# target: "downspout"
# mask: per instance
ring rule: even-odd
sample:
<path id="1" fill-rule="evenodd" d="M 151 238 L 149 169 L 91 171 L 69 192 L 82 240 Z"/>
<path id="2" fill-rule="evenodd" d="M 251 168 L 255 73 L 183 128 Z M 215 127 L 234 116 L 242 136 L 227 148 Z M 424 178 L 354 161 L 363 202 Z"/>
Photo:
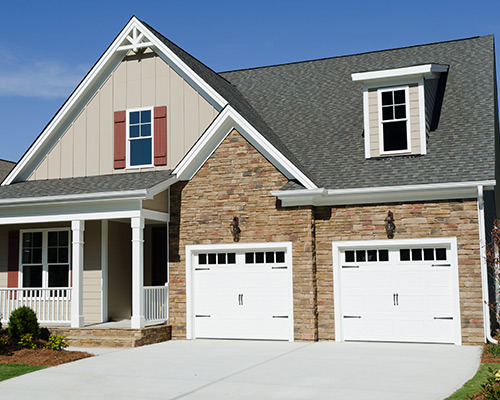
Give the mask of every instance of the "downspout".
<path id="1" fill-rule="evenodd" d="M 484 327 L 484 336 L 487 341 L 495 344 L 499 343 L 491 335 L 491 331 L 488 301 L 489 303 L 489 293 L 488 274 L 486 258 L 485 222 L 484 206 L 483 189 L 483 185 L 478 185 L 478 194 L 477 198 L 478 216 L 480 251 L 482 286 L 483 313 Z"/>

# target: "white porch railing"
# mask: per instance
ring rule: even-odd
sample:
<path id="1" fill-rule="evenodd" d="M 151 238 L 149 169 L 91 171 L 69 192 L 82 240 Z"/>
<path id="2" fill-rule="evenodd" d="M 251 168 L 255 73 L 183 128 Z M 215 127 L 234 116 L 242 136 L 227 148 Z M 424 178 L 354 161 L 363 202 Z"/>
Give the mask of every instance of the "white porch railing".
<path id="1" fill-rule="evenodd" d="M 161 321 L 167 321 L 169 318 L 169 287 L 167 282 L 164 286 L 154 286 L 144 287 L 145 313 L 145 319 L 146 323 Z"/>
<path id="2" fill-rule="evenodd" d="M 71 288 L 10 288 L 8 289 L 0 289 L 0 317 L 3 322 L 7 322 L 12 311 L 23 306 L 27 306 L 34 310 L 40 323 L 68 323 L 71 319 Z"/>

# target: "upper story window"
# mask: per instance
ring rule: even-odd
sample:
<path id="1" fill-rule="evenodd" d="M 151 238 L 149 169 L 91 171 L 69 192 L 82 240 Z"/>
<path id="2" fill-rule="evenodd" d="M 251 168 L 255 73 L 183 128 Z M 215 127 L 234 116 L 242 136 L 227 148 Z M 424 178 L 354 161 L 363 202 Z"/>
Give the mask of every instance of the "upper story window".
<path id="1" fill-rule="evenodd" d="M 436 64 L 426 64 L 400 68 L 356 73 L 351 74 L 353 81 L 362 83 L 363 87 L 364 123 L 364 145 L 366 158 L 405 155 L 423 155 L 427 153 L 427 137 L 432 120 L 439 79 L 441 74 L 448 71 L 448 66 Z"/>
<path id="2" fill-rule="evenodd" d="M 379 126 L 380 131 L 379 136 L 381 153 L 401 152 L 410 150 L 410 140 L 409 136 L 410 130 L 409 124 L 408 87 L 394 89 L 392 88 L 379 90 Z"/>
<path id="3" fill-rule="evenodd" d="M 153 132 L 152 109 L 144 109 L 142 110 L 132 110 L 128 112 L 128 131 L 127 140 L 128 162 L 129 167 L 150 166 L 154 163 L 152 159 L 153 153 Z"/>

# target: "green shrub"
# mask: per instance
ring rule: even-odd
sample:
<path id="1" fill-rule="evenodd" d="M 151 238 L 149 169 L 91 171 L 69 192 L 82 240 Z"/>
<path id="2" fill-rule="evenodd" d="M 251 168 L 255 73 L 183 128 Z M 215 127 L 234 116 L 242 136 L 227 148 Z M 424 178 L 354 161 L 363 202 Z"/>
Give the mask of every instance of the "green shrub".
<path id="1" fill-rule="evenodd" d="M 65 336 L 61 335 L 57 335 L 51 334 L 47 342 L 46 347 L 47 349 L 56 350 L 60 350 L 69 346 L 69 342 L 67 341 Z"/>
<path id="2" fill-rule="evenodd" d="M 40 333 L 40 328 L 37 319 L 36 314 L 31 308 L 23 306 L 17 309 L 12 312 L 9 319 L 8 326 L 8 332 L 10 337 L 15 338 L 19 338 L 26 334 L 31 334 L 33 338 L 37 339 Z"/>
<path id="3" fill-rule="evenodd" d="M 4 336 L 0 336 L 0 351 L 9 345 L 9 341 L 8 337 Z"/>
<path id="4" fill-rule="evenodd" d="M 486 347 L 487 352 L 491 354 L 494 358 L 500 357 L 500 345 L 498 344 L 489 343 Z"/>
<path id="5" fill-rule="evenodd" d="M 36 349 L 36 347 L 37 347 L 35 343 L 33 343 L 33 338 L 32 334 L 28 333 L 22 335 L 21 336 L 18 342 L 18 346 L 19 348 L 23 348 Z"/>

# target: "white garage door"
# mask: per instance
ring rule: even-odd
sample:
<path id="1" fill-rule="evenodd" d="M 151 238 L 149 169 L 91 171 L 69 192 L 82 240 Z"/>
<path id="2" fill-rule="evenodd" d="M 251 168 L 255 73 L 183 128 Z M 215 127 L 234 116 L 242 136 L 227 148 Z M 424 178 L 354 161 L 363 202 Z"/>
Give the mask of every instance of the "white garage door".
<path id="1" fill-rule="evenodd" d="M 288 248 L 239 248 L 212 248 L 192 253 L 192 289 L 193 337 L 200 338 L 249 339 L 293 340 L 291 256 Z"/>
<path id="2" fill-rule="evenodd" d="M 375 246 L 367 242 L 355 245 L 338 247 L 338 270 L 340 281 L 340 311 L 336 316 L 341 319 L 343 339 L 349 340 L 454 343 L 459 343 L 459 336 L 458 285 L 456 251 L 450 241 L 437 242 L 431 239 L 431 242 L 402 241 L 396 246 L 388 244 Z"/>

